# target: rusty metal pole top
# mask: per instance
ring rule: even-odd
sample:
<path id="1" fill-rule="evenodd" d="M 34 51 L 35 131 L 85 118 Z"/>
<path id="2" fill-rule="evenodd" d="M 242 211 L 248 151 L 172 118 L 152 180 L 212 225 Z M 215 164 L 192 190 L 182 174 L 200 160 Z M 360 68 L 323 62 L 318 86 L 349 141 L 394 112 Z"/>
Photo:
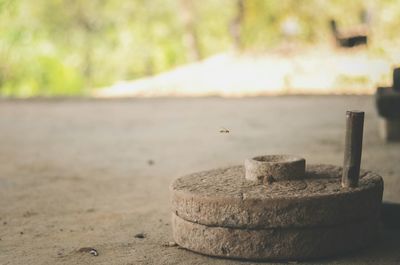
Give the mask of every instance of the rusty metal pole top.
<path id="1" fill-rule="evenodd" d="M 342 187 L 349 188 L 353 188 L 358 186 L 359 177 L 362 151 L 363 134 L 364 118 L 364 111 L 346 111 L 346 130 L 345 143 L 344 158 L 342 178 Z"/>

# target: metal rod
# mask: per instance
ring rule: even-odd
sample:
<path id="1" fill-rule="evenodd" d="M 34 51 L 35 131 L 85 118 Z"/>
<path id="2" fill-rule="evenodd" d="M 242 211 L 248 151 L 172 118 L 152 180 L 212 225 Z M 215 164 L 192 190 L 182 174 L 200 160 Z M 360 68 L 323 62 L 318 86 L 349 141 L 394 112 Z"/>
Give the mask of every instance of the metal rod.
<path id="1" fill-rule="evenodd" d="M 360 111 L 346 111 L 346 132 L 345 143 L 344 158 L 342 178 L 342 187 L 347 187 L 353 188 L 358 186 L 362 151 L 363 134 L 364 116 L 364 112 Z"/>

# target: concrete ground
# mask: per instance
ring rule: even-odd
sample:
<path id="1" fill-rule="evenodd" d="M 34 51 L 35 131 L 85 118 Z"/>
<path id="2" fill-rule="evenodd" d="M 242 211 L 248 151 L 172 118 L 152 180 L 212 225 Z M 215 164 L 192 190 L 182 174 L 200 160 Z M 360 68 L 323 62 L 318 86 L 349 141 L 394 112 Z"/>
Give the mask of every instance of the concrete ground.
<path id="1" fill-rule="evenodd" d="M 195 99 L 85 100 L 64 100 L 0 101 L 0 264 L 254 264 L 249 262 L 210 258 L 175 247 L 168 247 L 163 245 L 172 240 L 171 233 L 168 186 L 174 178 L 191 172 L 242 163 L 245 158 L 259 154 L 290 153 L 303 155 L 309 163 L 328 163 L 338 165 L 342 164 L 345 117 L 345 110 L 357 109 L 366 110 L 364 149 L 362 167 L 377 171 L 384 177 L 385 185 L 384 200 L 400 203 L 400 144 L 385 144 L 378 137 L 377 117 L 372 97 L 308 97 L 304 96 L 236 99 L 209 98 Z M 400 264 L 400 230 L 384 230 L 381 240 L 373 247 L 342 257 L 314 261 L 306 264 Z M 80 248 L 95 248 L 99 255 L 93 256 Z M 219 132 L 222 127 L 231 132 L 224 134 Z M 144 238 L 134 237 L 142 232 Z"/>

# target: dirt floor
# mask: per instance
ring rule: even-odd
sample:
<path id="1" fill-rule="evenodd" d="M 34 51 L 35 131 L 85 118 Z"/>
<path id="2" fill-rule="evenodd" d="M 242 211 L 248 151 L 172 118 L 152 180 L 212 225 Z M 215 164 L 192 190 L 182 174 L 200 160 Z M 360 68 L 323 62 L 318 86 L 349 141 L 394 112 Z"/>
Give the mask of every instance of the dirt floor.
<path id="1" fill-rule="evenodd" d="M 281 97 L 234 99 L 209 98 L 197 99 L 75 100 L 0 101 L 0 264 L 253 264 L 249 262 L 211 258 L 165 244 L 172 241 L 171 233 L 168 186 L 174 178 L 191 172 L 242 163 L 245 158 L 260 154 L 290 153 L 303 155 L 309 163 L 328 163 L 338 165 L 342 164 L 345 117 L 345 111 L 349 109 L 366 110 L 364 149 L 362 167 L 380 172 L 385 181 L 384 200 L 400 203 L 400 144 L 385 144 L 378 137 L 378 121 L 372 97 L 336 97 Z M 400 264 L 400 230 L 385 230 L 381 240 L 373 247 L 346 256 L 308 263 L 357 264 Z M 99 256 L 95 256 L 85 247 L 97 249 Z M 231 133 L 220 133 L 220 128 L 227 128 Z"/>

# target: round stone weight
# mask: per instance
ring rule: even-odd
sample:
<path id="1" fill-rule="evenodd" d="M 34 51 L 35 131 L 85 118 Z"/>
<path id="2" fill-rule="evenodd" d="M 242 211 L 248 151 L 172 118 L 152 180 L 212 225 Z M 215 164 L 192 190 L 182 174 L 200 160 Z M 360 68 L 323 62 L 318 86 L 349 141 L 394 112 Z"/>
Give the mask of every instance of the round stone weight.
<path id="1" fill-rule="evenodd" d="M 173 236 L 176 243 L 183 247 L 199 253 L 218 257 L 263 260 L 267 259 L 272 260 L 298 260 L 325 257 L 355 250 L 366 246 L 374 241 L 378 237 L 379 226 L 376 219 L 368 220 L 356 223 L 325 227 L 305 228 L 281 228 L 253 230 L 251 229 L 240 229 L 217 227 L 211 227 L 187 221 L 173 214 L 172 224 L 173 226 Z"/>
<path id="2" fill-rule="evenodd" d="M 361 172 L 359 186 L 355 188 L 341 188 L 341 179 L 342 168 L 328 165 L 309 165 L 302 180 L 281 180 L 263 185 L 245 179 L 245 170 L 243 166 L 239 166 L 200 172 L 179 178 L 173 182 L 170 188 L 172 196 L 172 210 L 174 214 L 187 221 L 204 225 L 232 228 L 261 229 L 287 227 L 304 227 L 328 226 L 353 223 L 378 217 L 383 193 L 383 182 L 380 176 L 372 172 Z"/>

